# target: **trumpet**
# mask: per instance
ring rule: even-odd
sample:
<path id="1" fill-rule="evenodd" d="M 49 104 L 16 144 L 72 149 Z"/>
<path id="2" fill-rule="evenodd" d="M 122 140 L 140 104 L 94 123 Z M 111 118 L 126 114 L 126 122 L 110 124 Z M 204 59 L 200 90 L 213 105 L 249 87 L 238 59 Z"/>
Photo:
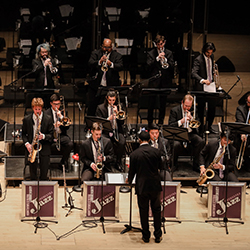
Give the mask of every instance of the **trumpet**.
<path id="1" fill-rule="evenodd" d="M 241 144 L 239 154 L 237 160 L 236 166 L 239 171 L 241 169 L 241 167 L 243 160 L 246 147 L 248 136 L 247 134 L 245 140 L 241 142 Z M 250 123 L 249 122 L 250 113 L 250 109 L 249 109 L 246 121 L 246 124 Z"/>
<path id="2" fill-rule="evenodd" d="M 160 58 L 161 65 L 163 69 L 167 69 L 169 66 L 168 62 L 167 64 L 167 60 L 164 56 L 163 58 Z M 162 48 L 160 48 L 160 51 L 161 53 L 164 52 Z"/>
<path id="3" fill-rule="evenodd" d="M 70 126 L 71 124 L 72 123 L 70 118 L 66 117 L 66 113 L 65 104 L 64 98 L 61 94 L 60 99 L 61 103 L 62 101 L 63 107 L 64 115 L 62 119 L 61 120 L 61 125 L 64 126 Z"/>
<path id="4" fill-rule="evenodd" d="M 213 162 L 208 166 L 205 172 L 205 173 L 202 174 L 197 181 L 198 185 L 201 185 L 205 183 L 207 179 L 211 179 L 213 178 L 215 174 L 213 170 L 213 165 L 218 163 L 222 157 L 225 153 L 225 145 L 224 144 L 223 149 L 222 153 L 219 156 L 215 158 Z"/>
<path id="5" fill-rule="evenodd" d="M 189 127 L 193 129 L 194 128 L 198 128 L 201 124 L 198 120 L 194 120 L 196 119 L 196 96 L 194 96 L 194 107 L 193 116 L 192 120 L 189 121 Z"/>
<path id="6" fill-rule="evenodd" d="M 102 71 L 104 72 L 108 71 L 108 67 L 107 63 L 109 59 L 110 53 L 108 54 L 107 50 L 105 53 L 106 59 L 107 60 L 103 61 L 101 68 Z"/>
<path id="7" fill-rule="evenodd" d="M 121 120 L 125 120 L 126 118 L 126 116 L 125 111 L 122 110 L 120 100 L 119 92 L 117 92 L 118 108 L 117 106 L 118 110 L 116 115 L 116 119 Z"/>

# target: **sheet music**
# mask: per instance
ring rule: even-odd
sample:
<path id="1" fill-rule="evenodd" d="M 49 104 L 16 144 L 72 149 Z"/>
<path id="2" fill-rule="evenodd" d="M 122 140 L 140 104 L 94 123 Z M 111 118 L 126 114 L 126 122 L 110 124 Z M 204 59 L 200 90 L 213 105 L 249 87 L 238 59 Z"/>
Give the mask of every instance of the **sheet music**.
<path id="1" fill-rule="evenodd" d="M 24 46 L 32 46 L 32 41 L 29 39 L 20 39 L 19 47 L 22 48 Z"/>
<path id="2" fill-rule="evenodd" d="M 66 17 L 73 13 L 74 9 L 75 8 L 69 5 L 70 4 L 67 4 L 59 6 L 59 9 L 62 17 Z"/>
<path id="3" fill-rule="evenodd" d="M 120 15 L 121 9 L 119 9 L 115 7 L 106 7 L 107 14 L 110 15 Z"/>
<path id="4" fill-rule="evenodd" d="M 116 43 L 118 47 L 125 46 L 132 46 L 133 44 L 133 39 L 121 38 L 116 38 L 115 40 L 115 44 Z"/>
<path id="5" fill-rule="evenodd" d="M 116 51 L 122 55 L 130 55 L 131 53 L 131 48 L 116 48 Z"/>
<path id="6" fill-rule="evenodd" d="M 215 82 L 211 82 L 213 83 L 210 83 L 210 85 L 205 85 L 207 84 L 202 85 L 204 86 L 204 91 L 207 92 L 212 92 L 210 93 L 214 92 L 212 93 L 216 92 L 216 87 Z"/>
<path id="7" fill-rule="evenodd" d="M 67 49 L 68 50 L 76 50 L 78 45 L 81 43 L 82 39 L 82 37 L 79 38 L 75 37 L 70 37 L 72 38 L 68 38 L 64 39 Z"/>

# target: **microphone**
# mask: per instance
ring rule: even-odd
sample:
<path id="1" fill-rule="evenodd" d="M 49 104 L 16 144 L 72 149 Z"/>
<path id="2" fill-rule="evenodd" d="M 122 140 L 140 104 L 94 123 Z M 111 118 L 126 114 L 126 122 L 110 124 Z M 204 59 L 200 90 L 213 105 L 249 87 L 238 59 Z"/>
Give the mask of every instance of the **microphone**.
<path id="1" fill-rule="evenodd" d="M 239 76 L 240 75 L 236 75 L 239 81 L 241 80 Z"/>

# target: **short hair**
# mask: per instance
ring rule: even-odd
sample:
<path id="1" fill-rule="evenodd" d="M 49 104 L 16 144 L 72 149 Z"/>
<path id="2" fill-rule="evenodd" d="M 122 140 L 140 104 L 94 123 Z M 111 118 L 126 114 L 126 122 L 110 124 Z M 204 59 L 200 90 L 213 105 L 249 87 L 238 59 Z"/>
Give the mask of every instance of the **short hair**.
<path id="1" fill-rule="evenodd" d="M 57 101 L 61 100 L 60 99 L 60 95 L 56 93 L 55 93 L 51 95 L 50 98 L 50 102 Z"/>
<path id="2" fill-rule="evenodd" d="M 38 106 L 43 107 L 44 105 L 43 99 L 38 97 L 39 98 L 33 98 L 31 103 L 32 109 L 34 106 Z"/>
<path id="3" fill-rule="evenodd" d="M 165 37 L 163 35 L 157 34 L 154 40 L 154 41 L 156 44 L 160 42 L 161 41 L 165 41 Z"/>
<path id="4" fill-rule="evenodd" d="M 110 88 L 106 95 L 106 97 L 117 97 L 117 94 L 115 89 L 111 88 Z"/>
<path id="5" fill-rule="evenodd" d="M 230 133 L 229 132 L 228 139 L 228 140 L 233 141 L 234 139 L 234 134 Z M 225 131 L 222 131 L 220 135 L 220 138 L 227 137 L 227 135 Z"/>
<path id="6" fill-rule="evenodd" d="M 192 101 L 192 104 L 194 99 L 192 95 L 188 94 L 187 94 L 183 97 L 182 101 L 184 104 L 185 100 Z"/>
<path id="7" fill-rule="evenodd" d="M 149 141 L 150 140 L 150 136 L 148 132 L 144 131 L 141 131 L 139 135 L 139 139 L 142 141 Z"/>
<path id="8" fill-rule="evenodd" d="M 98 131 L 102 130 L 102 124 L 97 122 L 94 122 L 92 125 L 91 131 L 92 130 L 93 131 L 97 130 Z"/>
<path id="9" fill-rule="evenodd" d="M 151 123 L 153 124 L 150 124 L 149 129 L 148 127 L 149 131 L 154 130 L 159 130 L 159 125 L 158 127 L 155 123 Z"/>
<path id="10" fill-rule="evenodd" d="M 202 49 L 202 53 L 204 53 L 209 50 L 213 50 L 214 53 L 216 50 L 216 49 L 213 43 L 212 42 L 208 42 L 205 44 L 204 45 Z"/>

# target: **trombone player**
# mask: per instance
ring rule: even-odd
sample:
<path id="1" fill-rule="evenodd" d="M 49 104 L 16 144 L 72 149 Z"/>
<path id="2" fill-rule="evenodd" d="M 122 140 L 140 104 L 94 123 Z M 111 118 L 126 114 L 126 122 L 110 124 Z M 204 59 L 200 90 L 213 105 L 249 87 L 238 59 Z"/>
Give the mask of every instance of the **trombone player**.
<path id="1" fill-rule="evenodd" d="M 111 39 L 105 38 L 100 49 L 92 51 L 88 63 L 90 70 L 90 76 L 94 77 L 89 83 L 88 94 L 88 113 L 87 111 L 88 116 L 94 116 L 98 103 L 99 105 L 100 98 L 96 96 L 98 87 L 102 86 L 106 87 L 107 86 L 120 86 L 121 84 L 119 73 L 123 68 L 123 64 L 122 55 L 113 49 Z"/>
<path id="2" fill-rule="evenodd" d="M 104 133 L 104 136 L 111 139 L 111 141 L 113 144 L 114 148 L 114 152 L 116 156 L 116 168 L 119 170 L 123 170 L 122 163 L 122 156 L 124 155 L 125 151 L 125 145 L 126 141 L 124 137 L 124 131 L 123 129 L 124 121 L 126 117 L 125 112 L 121 110 L 121 106 L 120 101 L 119 101 L 118 105 L 114 105 L 117 103 L 117 99 L 120 100 L 118 97 L 119 93 L 117 95 L 117 92 L 113 89 L 109 89 L 109 90 L 106 95 L 106 97 L 103 104 L 98 105 L 95 115 L 98 117 L 101 117 L 107 119 L 111 122 L 112 128 L 113 129 L 112 133 Z M 120 119 L 119 113 L 124 113 L 122 114 Z"/>
<path id="3" fill-rule="evenodd" d="M 250 152 L 250 145 L 248 135 L 242 134 L 239 139 L 238 136 L 236 142 L 236 147 L 240 149 L 240 145 L 242 145 L 241 148 L 239 155 L 237 164 L 237 168 L 240 169 L 241 168 L 241 164 L 244 158 L 244 169 L 248 172 L 250 172 L 250 158 L 249 160 Z M 236 118 L 236 122 L 239 122 L 249 124 L 250 114 L 250 92 L 246 93 L 245 104 L 237 107 L 235 116 Z"/>
<path id="4" fill-rule="evenodd" d="M 66 173 L 67 172 L 69 172 L 68 160 L 70 153 L 73 148 L 73 143 L 67 133 L 67 131 L 69 128 L 71 123 L 70 119 L 66 117 L 66 111 L 64 110 L 60 110 L 61 104 L 62 106 L 61 100 L 61 96 L 58 94 L 52 94 L 50 98 L 50 103 L 51 107 L 45 111 L 45 115 L 46 114 L 52 118 L 54 126 L 54 141 L 56 144 L 57 149 L 61 152 L 62 156 L 62 158 L 60 162 L 60 166 L 61 170 L 64 163 Z M 68 121 L 68 122 L 61 123 L 63 119 Z"/>

